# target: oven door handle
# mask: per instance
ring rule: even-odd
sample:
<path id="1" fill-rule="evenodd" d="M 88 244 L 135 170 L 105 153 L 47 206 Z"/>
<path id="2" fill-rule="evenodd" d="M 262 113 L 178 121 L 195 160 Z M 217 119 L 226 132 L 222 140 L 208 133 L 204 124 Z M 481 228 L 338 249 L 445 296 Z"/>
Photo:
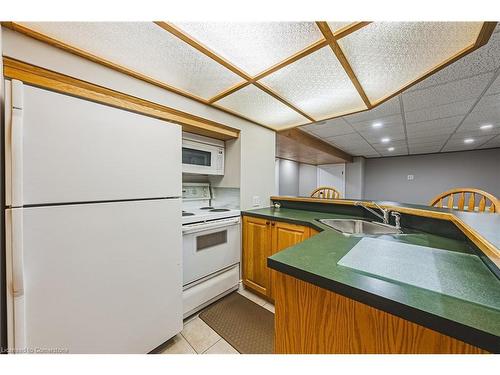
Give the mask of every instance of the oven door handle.
<path id="1" fill-rule="evenodd" d="M 221 221 L 215 221 L 211 224 L 210 222 L 202 224 L 184 225 L 182 230 L 184 235 L 189 234 L 210 230 L 218 228 L 227 227 L 241 223 L 240 222 L 240 217 L 236 217 L 231 219 L 225 219 Z"/>

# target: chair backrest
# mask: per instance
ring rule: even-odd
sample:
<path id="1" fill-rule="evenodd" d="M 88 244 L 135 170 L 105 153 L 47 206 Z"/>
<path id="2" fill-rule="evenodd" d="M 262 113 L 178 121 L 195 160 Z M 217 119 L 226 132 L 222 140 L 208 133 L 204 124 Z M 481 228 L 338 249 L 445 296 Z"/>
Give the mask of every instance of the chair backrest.
<path id="1" fill-rule="evenodd" d="M 468 211 L 497 213 L 500 212 L 500 201 L 493 195 L 481 190 L 472 188 L 455 188 L 457 189 L 452 189 L 441 194 L 434 198 L 430 203 L 431 206 L 438 207 L 452 208 L 464 211 Z"/>
<path id="2" fill-rule="evenodd" d="M 332 187 L 323 186 L 317 188 L 311 193 L 311 197 L 315 198 L 328 199 L 340 199 L 341 195 L 339 191 Z"/>

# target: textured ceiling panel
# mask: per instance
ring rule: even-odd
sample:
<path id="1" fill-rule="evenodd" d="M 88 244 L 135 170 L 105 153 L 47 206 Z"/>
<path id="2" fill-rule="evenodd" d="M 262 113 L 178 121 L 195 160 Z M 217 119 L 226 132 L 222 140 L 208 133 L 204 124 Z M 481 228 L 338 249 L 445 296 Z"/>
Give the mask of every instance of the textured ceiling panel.
<path id="1" fill-rule="evenodd" d="M 446 67 L 442 70 L 432 75 L 428 78 L 412 87 L 409 90 L 419 89 L 471 76 L 495 70 L 500 66 L 500 55 L 497 50 L 500 50 L 500 32 L 493 33 L 488 43 L 470 54 L 465 58 L 460 59 L 454 63 Z"/>
<path id="2" fill-rule="evenodd" d="M 474 99 L 464 101 L 456 102 L 441 105 L 429 108 L 412 111 L 406 111 L 405 113 L 406 123 L 412 123 L 428 121 L 459 115 L 465 115 L 472 107 L 475 101 Z"/>
<path id="3" fill-rule="evenodd" d="M 385 97 L 389 94 L 397 91 L 466 47 L 474 43 L 482 26 L 482 22 L 374 22 L 338 41 L 357 77 L 371 101 L 376 101 Z"/>
<path id="4" fill-rule="evenodd" d="M 333 33 L 335 34 L 337 32 L 354 23 L 355 22 L 333 22 L 329 21 L 328 24 L 328 25 Z"/>
<path id="5" fill-rule="evenodd" d="M 368 111 L 365 111 L 350 115 L 345 116 L 346 120 L 351 123 L 364 122 L 371 122 L 380 120 L 381 118 L 390 116 L 401 112 L 399 100 L 399 97 L 395 97 L 376 107 Z"/>
<path id="6" fill-rule="evenodd" d="M 332 51 L 330 47 L 327 46 L 287 66 L 264 78 L 262 82 L 273 89 L 292 104 L 317 120 L 340 115 L 357 110 L 367 109 L 365 105 L 351 81 Z"/>
<path id="7" fill-rule="evenodd" d="M 258 88 L 253 85 L 249 85 L 219 100 L 215 104 L 233 111 L 260 123 L 265 124 L 277 129 L 292 126 L 301 125 L 308 122 L 306 118 Z"/>
<path id="8" fill-rule="evenodd" d="M 156 25 L 150 22 L 39 22 L 37 23 L 23 23 L 25 26 L 105 59 L 133 70 L 182 90 L 206 99 L 241 81 L 241 78 Z"/>
<path id="9" fill-rule="evenodd" d="M 330 137 L 340 135 L 355 133 L 355 130 L 347 122 L 340 118 L 326 121 L 325 123 L 302 126 L 301 129 L 309 132 L 317 136 L 327 138 L 325 137 Z"/>
<path id="10" fill-rule="evenodd" d="M 476 76 L 449 82 L 435 86 L 430 87 L 425 89 L 406 92 L 402 94 L 405 111 L 411 111 L 419 109 L 425 109 L 437 106 L 470 99 L 477 99 L 482 93 L 492 78 L 494 73 L 485 73 Z"/>
<path id="11" fill-rule="evenodd" d="M 174 24 L 183 31 L 250 75 L 255 75 L 282 61 L 323 38 L 321 33 L 314 22 L 252 22 L 248 23 L 204 22 L 187 22 Z"/>

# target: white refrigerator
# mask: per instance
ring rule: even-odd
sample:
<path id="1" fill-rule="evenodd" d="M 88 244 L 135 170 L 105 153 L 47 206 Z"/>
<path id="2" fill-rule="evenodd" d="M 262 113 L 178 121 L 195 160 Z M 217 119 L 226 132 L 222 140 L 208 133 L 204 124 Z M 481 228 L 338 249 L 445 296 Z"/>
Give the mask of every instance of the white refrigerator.
<path id="1" fill-rule="evenodd" d="M 8 348 L 12 353 L 147 353 L 181 331 L 182 325 L 181 134 L 181 126 L 112 107 L 34 87 L 13 80 L 6 82 L 5 120 L 6 178 L 6 252 Z"/>

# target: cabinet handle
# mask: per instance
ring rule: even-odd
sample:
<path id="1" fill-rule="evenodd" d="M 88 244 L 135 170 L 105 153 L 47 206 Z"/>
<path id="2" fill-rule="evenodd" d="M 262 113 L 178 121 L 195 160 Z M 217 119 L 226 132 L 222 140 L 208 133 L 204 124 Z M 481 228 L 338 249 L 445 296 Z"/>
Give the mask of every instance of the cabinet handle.
<path id="1" fill-rule="evenodd" d="M 275 222 L 272 222 L 271 225 L 274 226 L 275 226 Z"/>
<path id="2" fill-rule="evenodd" d="M 266 221 L 266 225 L 269 225 L 271 223 L 268 221 Z"/>

